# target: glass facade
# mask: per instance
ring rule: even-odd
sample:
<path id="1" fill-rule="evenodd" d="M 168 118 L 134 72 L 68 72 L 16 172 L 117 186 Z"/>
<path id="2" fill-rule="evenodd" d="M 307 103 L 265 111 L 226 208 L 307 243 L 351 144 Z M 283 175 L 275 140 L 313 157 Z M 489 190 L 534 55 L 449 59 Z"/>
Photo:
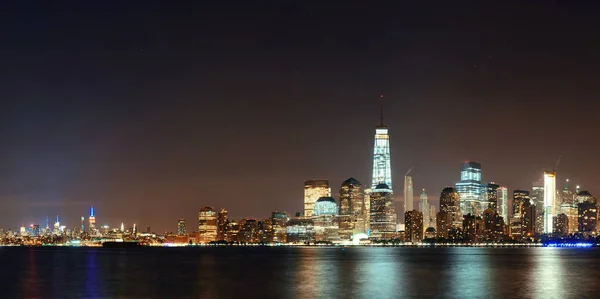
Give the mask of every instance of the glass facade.
<path id="1" fill-rule="evenodd" d="M 314 206 L 317 200 L 322 197 L 327 197 L 331 196 L 331 191 L 328 180 L 309 180 L 305 182 L 304 189 L 304 216 L 309 217 L 314 216 Z"/>
<path id="2" fill-rule="evenodd" d="M 492 182 L 489 183 L 484 186 L 485 209 L 489 208 L 493 210 L 494 212 L 498 212 L 498 189 L 500 186 Z"/>
<path id="3" fill-rule="evenodd" d="M 198 243 L 207 243 L 212 241 L 216 241 L 217 235 L 217 220 L 216 213 L 212 207 L 202 207 L 199 213 L 198 224 L 198 238 L 199 236 Z"/>
<path id="4" fill-rule="evenodd" d="M 184 219 L 179 219 L 177 227 L 177 235 L 182 236 L 187 235 L 186 224 L 186 220 Z"/>
<path id="5" fill-rule="evenodd" d="M 372 187 L 374 190 L 378 184 L 385 184 L 391 191 L 392 187 L 391 172 L 390 151 L 388 127 L 382 124 L 376 127 L 376 131 L 374 145 L 373 170 L 372 179 Z"/>
<path id="6" fill-rule="evenodd" d="M 556 185 L 556 173 L 552 171 L 545 171 L 544 174 L 544 233 L 549 234 L 553 233 L 553 218 L 556 214 L 555 207 Z"/>
<path id="7" fill-rule="evenodd" d="M 404 208 L 405 212 L 414 210 L 413 205 L 413 181 L 411 176 L 405 176 L 404 183 Z"/>
<path id="8" fill-rule="evenodd" d="M 370 238 L 377 239 L 390 239 L 395 235 L 396 229 L 396 223 L 397 217 L 393 203 L 393 199 L 391 189 L 385 184 L 378 184 L 370 195 Z"/>
<path id="9" fill-rule="evenodd" d="M 409 242 L 416 243 L 421 242 L 423 239 L 424 226 L 423 225 L 423 213 L 419 211 L 411 210 L 405 212 L 405 242 Z"/>
<path id="10" fill-rule="evenodd" d="M 481 215 L 482 211 L 482 207 L 481 203 L 482 197 L 482 175 L 481 164 L 476 162 L 466 161 L 468 162 L 463 163 L 461 170 L 460 182 L 456 184 L 456 189 L 460 195 L 460 208 L 463 214 Z"/>
<path id="11" fill-rule="evenodd" d="M 364 199 L 364 195 L 362 189 L 362 184 L 354 178 L 350 178 L 342 183 L 340 190 L 340 198 L 339 215 L 338 219 L 339 223 L 339 230 L 340 238 L 350 240 L 355 230 L 364 233 L 367 231 L 362 229 L 365 210 Z"/>

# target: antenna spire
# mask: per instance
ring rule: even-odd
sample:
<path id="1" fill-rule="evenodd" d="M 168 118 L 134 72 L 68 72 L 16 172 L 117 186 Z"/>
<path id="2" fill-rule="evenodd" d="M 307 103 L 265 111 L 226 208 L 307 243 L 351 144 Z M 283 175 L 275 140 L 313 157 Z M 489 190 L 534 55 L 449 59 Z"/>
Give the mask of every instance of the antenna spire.
<path id="1" fill-rule="evenodd" d="M 381 101 L 380 99 L 380 125 L 383 126 L 384 126 L 383 115 L 383 100 L 384 96 L 382 93 L 380 96 Z"/>

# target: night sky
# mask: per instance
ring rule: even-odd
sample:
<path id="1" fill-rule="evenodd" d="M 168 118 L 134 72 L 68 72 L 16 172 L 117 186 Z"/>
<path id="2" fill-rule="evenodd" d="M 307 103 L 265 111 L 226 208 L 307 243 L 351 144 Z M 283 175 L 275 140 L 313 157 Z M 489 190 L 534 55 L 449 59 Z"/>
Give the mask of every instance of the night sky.
<path id="1" fill-rule="evenodd" d="M 385 122 L 390 126 L 393 178 L 400 213 L 403 174 L 414 165 L 415 199 L 423 187 L 436 202 L 442 188 L 458 181 L 461 161 L 470 160 L 482 163 L 484 179 L 515 189 L 527 189 L 563 155 L 558 171 L 558 188 L 567 177 L 595 195 L 600 195 L 600 126 L 597 118 L 600 98 L 600 7 L 572 1 L 457 1 L 410 1 L 423 3 L 399 4 L 394 1 L 357 5 L 336 1 L 284 1 L 217 4 L 204 1 L 192 6 L 174 6 L 143 0 L 126 6 L 119 1 L 19 1 L 18 6 L 0 5 L 0 227 L 17 229 L 20 224 L 45 223 L 45 217 L 60 214 L 61 222 L 73 228 L 94 204 L 98 224 L 152 226 L 153 231 L 175 231 L 178 217 L 186 218 L 193 229 L 200 206 L 225 207 L 236 220 L 242 217 L 266 218 L 276 208 L 292 213 L 303 210 L 303 182 L 308 179 L 329 179 L 336 199 L 340 183 L 351 176 L 368 185 L 371 179 L 374 126 L 379 122 L 379 94 L 385 94 Z"/>

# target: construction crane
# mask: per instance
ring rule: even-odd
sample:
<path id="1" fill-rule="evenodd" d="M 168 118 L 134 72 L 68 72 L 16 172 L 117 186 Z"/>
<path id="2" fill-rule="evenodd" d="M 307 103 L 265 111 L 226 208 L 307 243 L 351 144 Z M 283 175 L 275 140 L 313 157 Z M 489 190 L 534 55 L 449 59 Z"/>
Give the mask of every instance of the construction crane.
<path id="1" fill-rule="evenodd" d="M 558 167 L 560 163 L 561 159 L 561 155 L 559 155 L 554 168 L 553 170 L 555 174 L 556 173 L 558 169 Z"/>
<path id="2" fill-rule="evenodd" d="M 406 172 L 405 176 L 406 176 L 413 170 L 414 166 L 412 167 Z"/>

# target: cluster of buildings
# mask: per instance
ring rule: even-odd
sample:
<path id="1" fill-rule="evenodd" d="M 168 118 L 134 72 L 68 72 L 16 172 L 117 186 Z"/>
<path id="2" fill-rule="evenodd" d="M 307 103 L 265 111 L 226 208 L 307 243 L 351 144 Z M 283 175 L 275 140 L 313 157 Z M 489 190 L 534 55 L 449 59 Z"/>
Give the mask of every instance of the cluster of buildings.
<path id="1" fill-rule="evenodd" d="M 332 196 L 331 187 L 328 180 L 307 180 L 304 185 L 304 210 L 294 215 L 279 211 L 272 212 L 269 218 L 259 220 L 251 218 L 237 220 L 229 219 L 227 209 L 218 210 L 207 206 L 200 209 L 197 221 L 190 230 L 185 219 L 179 219 L 176 232 L 158 236 L 151 233 L 148 226 L 146 233 L 137 232 L 136 225 L 125 231 L 123 223 L 120 228 L 111 229 L 107 226 L 96 227 L 93 206 L 90 211 L 87 230 L 84 225 L 85 218 L 81 216 L 81 226 L 68 229 L 57 220 L 52 229 L 47 222 L 45 229 L 36 224 L 28 228 L 23 226 L 19 232 L 0 232 L 3 242 L 7 240 L 42 240 L 49 237 L 66 237 L 70 240 L 97 240 L 101 238 L 145 239 L 147 243 L 174 244 L 249 243 L 314 244 L 322 243 L 355 244 L 390 242 L 419 243 L 423 242 L 450 243 L 499 243 L 516 242 L 535 243 L 545 239 L 569 238 L 588 239 L 596 237 L 598 229 L 598 202 L 588 191 L 570 187 L 568 179 L 563 189 L 556 189 L 556 170 L 544 171 L 542 180 L 532 184 L 531 189 L 512 191 L 512 205 L 508 204 L 509 191 L 507 187 L 491 182 L 484 183 L 481 164 L 470 161 L 463 163 L 460 172 L 460 180 L 452 187 L 446 187 L 440 193 L 438 206 L 430 203 L 424 188 L 415 204 L 411 168 L 404 176 L 403 196 L 405 204 L 401 210 L 396 205 L 392 183 L 390 146 L 388 128 L 383 122 L 383 116 L 375 131 L 372 176 L 370 184 L 366 185 L 351 177 L 344 181 L 339 188 L 337 199 Z M 397 212 L 404 212 L 404 223 L 400 223 Z"/>

